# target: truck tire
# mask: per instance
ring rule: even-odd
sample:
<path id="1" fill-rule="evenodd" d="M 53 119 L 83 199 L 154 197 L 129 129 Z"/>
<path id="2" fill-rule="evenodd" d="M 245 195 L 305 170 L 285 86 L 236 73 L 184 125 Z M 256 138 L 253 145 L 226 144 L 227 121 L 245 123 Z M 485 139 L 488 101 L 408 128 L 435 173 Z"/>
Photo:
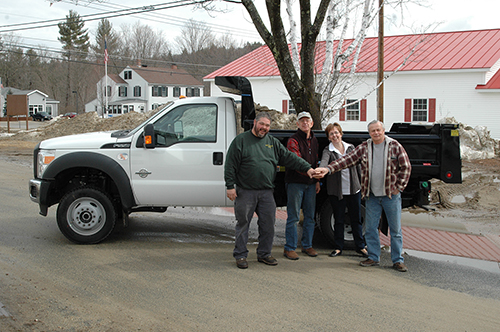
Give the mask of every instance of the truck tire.
<path id="1" fill-rule="evenodd" d="M 73 242 L 80 244 L 93 244 L 101 242 L 111 233 L 114 228 L 116 219 L 116 213 L 111 199 L 108 194 L 98 189 L 87 187 L 79 188 L 67 193 L 61 200 L 57 209 L 57 220 L 58 226 L 63 235 Z"/>
<path id="2" fill-rule="evenodd" d="M 327 199 L 322 206 L 319 217 L 319 226 L 322 233 L 328 242 L 333 246 L 335 245 L 334 228 L 334 224 L 335 222 L 333 214 L 333 210 Z M 346 248 L 353 247 L 354 249 L 354 241 L 353 237 L 350 223 L 350 219 L 346 211 L 344 226 L 344 245 Z M 364 223 L 365 214 L 364 209 L 365 209 L 363 203 L 361 206 L 361 222 Z"/>

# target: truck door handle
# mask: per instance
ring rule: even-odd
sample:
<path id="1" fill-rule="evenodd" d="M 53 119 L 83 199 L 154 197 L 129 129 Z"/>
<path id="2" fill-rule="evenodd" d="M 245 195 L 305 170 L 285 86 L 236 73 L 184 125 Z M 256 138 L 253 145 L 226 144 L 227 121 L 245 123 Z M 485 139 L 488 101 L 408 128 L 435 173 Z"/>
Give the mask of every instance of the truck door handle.
<path id="1" fill-rule="evenodd" d="M 223 163 L 223 152 L 214 152 L 213 155 L 213 164 L 216 165 L 222 165 Z"/>

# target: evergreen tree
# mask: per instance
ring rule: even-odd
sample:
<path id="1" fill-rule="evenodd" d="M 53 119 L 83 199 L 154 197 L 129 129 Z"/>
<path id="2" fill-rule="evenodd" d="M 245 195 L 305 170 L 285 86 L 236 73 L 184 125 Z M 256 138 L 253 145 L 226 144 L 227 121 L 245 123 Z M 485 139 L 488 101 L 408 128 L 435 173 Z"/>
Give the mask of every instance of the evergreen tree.
<path id="1" fill-rule="evenodd" d="M 69 15 L 66 16 L 66 21 L 58 24 L 60 36 L 58 39 L 63 45 L 63 49 L 67 51 L 63 55 L 69 60 L 86 58 L 90 44 L 87 29 L 84 29 L 84 23 L 77 12 L 70 10 Z"/>
<path id="2" fill-rule="evenodd" d="M 64 104 L 62 105 L 64 112 L 75 111 L 78 113 L 78 109 L 70 108 L 70 97 L 74 91 L 77 99 L 82 95 L 78 93 L 77 85 L 82 79 L 82 74 L 85 74 L 84 64 L 79 63 L 75 63 L 72 66 L 72 60 L 83 60 L 87 57 L 90 44 L 87 29 L 84 29 L 84 23 L 77 12 L 70 10 L 69 15 L 66 16 L 66 21 L 58 24 L 60 36 L 58 39 L 63 45 L 64 52 L 63 55 L 67 60 L 66 90 Z"/>
<path id="3" fill-rule="evenodd" d="M 108 54 L 112 55 L 116 55 L 118 53 L 121 46 L 121 42 L 118 35 L 113 28 L 111 22 L 107 19 L 102 19 L 99 23 L 96 31 L 95 40 L 95 44 L 91 46 L 91 47 L 94 52 L 97 59 L 103 59 L 104 53 L 104 40 L 106 40 Z"/>

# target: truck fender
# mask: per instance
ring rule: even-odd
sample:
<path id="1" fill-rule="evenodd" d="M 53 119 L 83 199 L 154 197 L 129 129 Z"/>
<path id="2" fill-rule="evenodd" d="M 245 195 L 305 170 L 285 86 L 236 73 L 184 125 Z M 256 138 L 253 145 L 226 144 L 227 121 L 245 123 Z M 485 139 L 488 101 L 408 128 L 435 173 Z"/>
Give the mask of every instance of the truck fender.
<path id="1" fill-rule="evenodd" d="M 72 152 L 57 158 L 48 166 L 43 175 L 43 178 L 47 180 L 54 180 L 57 174 L 65 170 L 73 168 L 93 168 L 101 171 L 108 175 L 112 179 L 119 191 L 122 205 L 125 211 L 129 211 L 135 205 L 135 201 L 129 178 L 126 172 L 116 161 L 109 157 L 104 155 L 90 152 Z"/>

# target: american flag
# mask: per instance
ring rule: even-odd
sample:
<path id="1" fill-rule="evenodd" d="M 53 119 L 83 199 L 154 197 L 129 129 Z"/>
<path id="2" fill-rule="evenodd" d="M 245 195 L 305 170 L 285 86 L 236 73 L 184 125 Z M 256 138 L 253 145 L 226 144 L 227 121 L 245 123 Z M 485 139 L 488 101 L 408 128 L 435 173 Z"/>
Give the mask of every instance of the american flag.
<path id="1" fill-rule="evenodd" d="M 107 48 L 107 44 L 105 39 L 104 59 L 104 63 L 107 64 L 109 60 L 109 58 Z"/>

